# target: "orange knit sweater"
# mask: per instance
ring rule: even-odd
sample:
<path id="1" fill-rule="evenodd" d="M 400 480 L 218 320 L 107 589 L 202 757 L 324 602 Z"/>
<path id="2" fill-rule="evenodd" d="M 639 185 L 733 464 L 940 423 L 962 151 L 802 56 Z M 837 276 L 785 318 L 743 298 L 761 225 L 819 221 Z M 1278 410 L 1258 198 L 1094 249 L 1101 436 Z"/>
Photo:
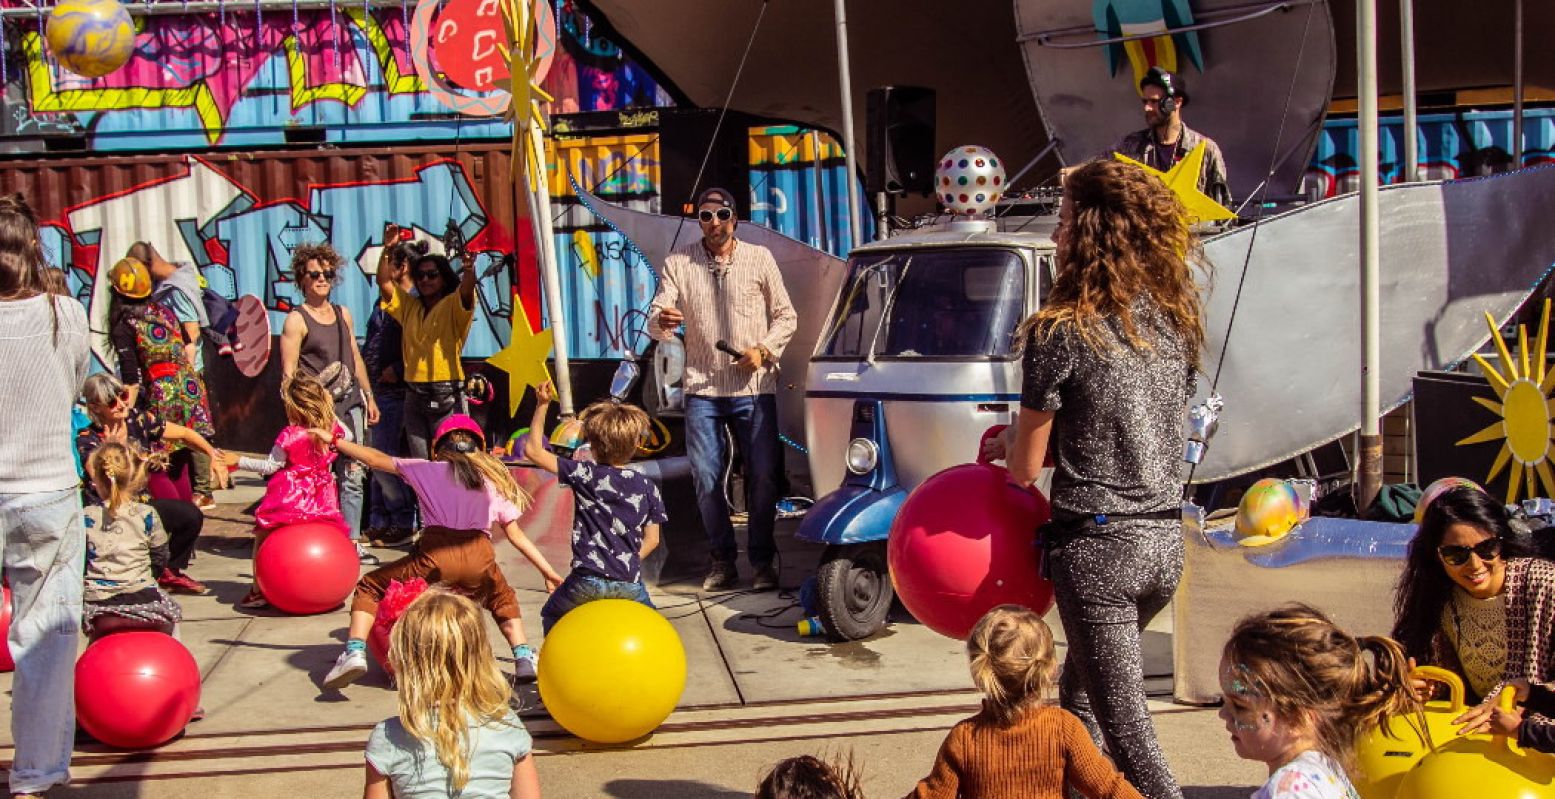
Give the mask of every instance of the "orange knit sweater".
<path id="1" fill-rule="evenodd" d="M 997 797 L 1028 799 L 1063 799 L 1066 782 L 1091 799 L 1143 799 L 1096 747 L 1078 718 L 1058 707 L 1040 706 L 1028 710 L 1008 726 L 998 724 L 985 706 L 984 710 L 953 727 L 941 747 L 930 774 L 919 783 L 909 799 L 991 799 Z"/>

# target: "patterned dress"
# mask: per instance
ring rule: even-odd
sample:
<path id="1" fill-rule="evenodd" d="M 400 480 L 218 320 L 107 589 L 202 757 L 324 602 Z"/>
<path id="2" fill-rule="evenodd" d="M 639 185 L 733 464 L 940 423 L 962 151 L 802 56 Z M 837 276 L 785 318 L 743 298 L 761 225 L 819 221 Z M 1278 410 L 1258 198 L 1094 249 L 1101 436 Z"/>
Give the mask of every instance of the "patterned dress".
<path id="1" fill-rule="evenodd" d="M 184 359 L 182 339 L 178 334 L 180 327 L 170 307 L 151 301 L 145 304 L 141 312 L 125 320 L 135 328 L 135 346 L 141 377 L 143 407 L 152 411 L 164 421 L 193 429 L 208 438 L 215 434 L 203 380 Z M 184 446 L 180 443 L 168 442 L 175 448 Z"/>
<path id="2" fill-rule="evenodd" d="M 263 500 L 255 511 L 256 524 L 261 530 L 270 531 L 282 526 L 307 522 L 322 522 L 338 526 L 344 535 L 347 529 L 340 510 L 332 466 L 337 452 L 317 442 L 303 427 L 292 425 L 283 429 L 277 439 L 271 458 L 278 461 L 277 454 L 284 455 L 284 464 L 269 480 Z"/>

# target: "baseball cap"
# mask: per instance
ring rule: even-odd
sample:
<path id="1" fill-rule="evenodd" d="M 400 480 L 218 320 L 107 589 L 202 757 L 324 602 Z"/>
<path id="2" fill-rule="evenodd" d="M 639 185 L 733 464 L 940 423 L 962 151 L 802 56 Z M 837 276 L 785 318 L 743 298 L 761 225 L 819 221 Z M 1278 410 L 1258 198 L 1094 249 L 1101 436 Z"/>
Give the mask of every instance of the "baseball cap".
<path id="1" fill-rule="evenodd" d="M 709 187 L 701 192 L 698 196 L 694 207 L 697 208 L 710 203 L 733 209 L 736 207 L 733 195 L 725 189 L 717 187 Z"/>

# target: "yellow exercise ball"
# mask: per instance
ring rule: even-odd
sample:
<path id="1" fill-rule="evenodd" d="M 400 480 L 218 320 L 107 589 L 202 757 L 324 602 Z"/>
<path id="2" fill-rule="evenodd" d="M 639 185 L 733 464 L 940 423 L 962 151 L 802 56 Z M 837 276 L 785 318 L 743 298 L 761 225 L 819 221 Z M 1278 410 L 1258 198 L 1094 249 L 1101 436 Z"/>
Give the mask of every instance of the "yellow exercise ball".
<path id="1" fill-rule="evenodd" d="M 1427 702 L 1423 713 L 1390 717 L 1387 735 L 1378 727 L 1367 732 L 1357 744 L 1357 759 L 1361 774 L 1354 784 L 1361 799 L 1442 799 L 1481 796 L 1503 799 L 1555 799 L 1555 758 L 1545 754 L 1517 749 L 1504 739 L 1488 735 L 1459 736 L 1452 720 L 1465 711 L 1463 682 L 1455 673 L 1434 667 L 1420 667 L 1414 675 L 1449 686 L 1449 699 Z"/>
<path id="2" fill-rule="evenodd" d="M 620 743 L 638 739 L 656 729 L 676 707 L 685 685 L 687 666 L 683 645 L 670 623 L 654 609 L 626 599 L 606 599 L 586 603 L 565 614 L 546 636 L 540 656 L 538 680 L 540 696 L 553 719 L 576 737 L 599 743 Z"/>
<path id="3" fill-rule="evenodd" d="M 83 77 L 96 78 L 111 73 L 124 65 L 133 53 L 136 32 L 130 16 L 124 6 L 116 0 L 60 0 L 50 13 L 46 27 L 46 37 L 50 51 L 63 67 Z"/>
<path id="4" fill-rule="evenodd" d="M 1366 732 L 1358 741 L 1356 757 L 1360 773 L 1354 783 L 1361 799 L 1395 799 L 1399 785 L 1405 776 L 1431 749 L 1431 742 L 1440 744 L 1457 738 L 1457 726 L 1451 722 L 1465 711 L 1464 688 L 1461 678 L 1449 670 L 1427 666 L 1416 668 L 1414 676 L 1446 685 L 1450 691 L 1447 699 L 1427 702 L 1422 713 L 1389 717 L 1386 733 L 1380 725 Z"/>

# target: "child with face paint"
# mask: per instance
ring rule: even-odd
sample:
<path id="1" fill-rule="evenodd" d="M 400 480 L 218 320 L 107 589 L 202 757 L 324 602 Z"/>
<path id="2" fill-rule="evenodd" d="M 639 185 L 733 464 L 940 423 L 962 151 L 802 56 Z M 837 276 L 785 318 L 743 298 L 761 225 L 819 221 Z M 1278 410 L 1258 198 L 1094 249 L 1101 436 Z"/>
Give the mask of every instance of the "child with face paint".
<path id="1" fill-rule="evenodd" d="M 1141 795 L 1098 749 L 1080 720 L 1068 711 L 1043 701 L 1051 693 L 1058 666 L 1051 630 L 1037 613 L 1016 605 L 1000 605 L 983 616 L 968 636 L 967 649 L 973 682 L 985 696 L 981 712 L 954 725 L 943 744 L 929 775 L 920 781 L 908 799 L 978 799 L 982 797 L 1020 796 L 1024 799 L 1064 799 L 1067 784 L 1071 795 L 1100 799 L 1142 799 Z"/>
<path id="2" fill-rule="evenodd" d="M 1267 763 L 1271 775 L 1267 781 L 1251 799 L 1357 799 L 1358 795 L 1348 778 L 1358 737 L 1387 717 L 1419 709 L 1408 678 L 1408 660 L 1398 643 L 1383 637 L 1351 637 L 1314 608 L 1299 604 L 1245 618 L 1238 624 L 1224 650 L 1220 666 L 1220 681 L 1225 701 L 1220 711 L 1238 756 Z"/>

